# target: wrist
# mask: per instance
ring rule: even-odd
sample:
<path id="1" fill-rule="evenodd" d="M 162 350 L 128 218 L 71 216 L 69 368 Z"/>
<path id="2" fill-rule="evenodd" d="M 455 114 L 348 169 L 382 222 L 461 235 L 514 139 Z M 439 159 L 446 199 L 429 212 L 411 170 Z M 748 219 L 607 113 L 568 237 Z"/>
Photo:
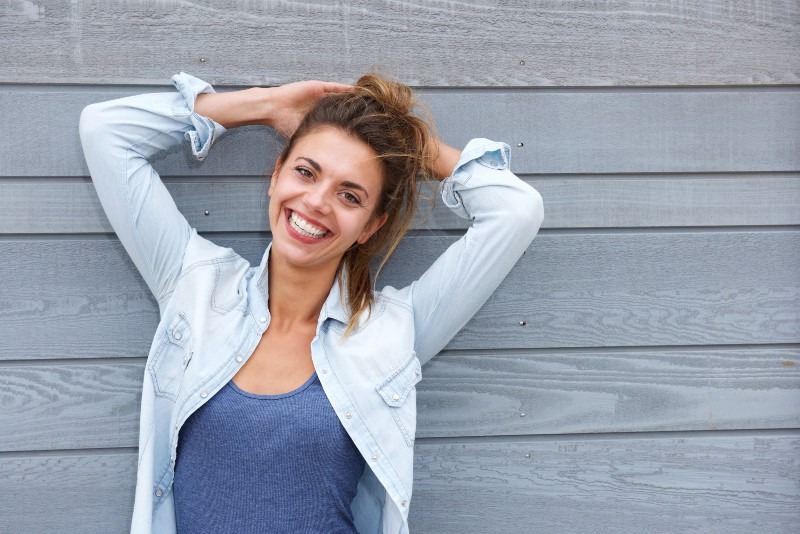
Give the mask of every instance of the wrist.
<path id="1" fill-rule="evenodd" d="M 431 169 L 436 179 L 440 181 L 445 179 L 452 175 L 461 155 L 461 151 L 454 148 L 436 139 L 434 149 L 436 154 L 436 158 L 433 162 Z"/>
<path id="2" fill-rule="evenodd" d="M 270 109 L 267 89 L 257 87 L 243 90 L 218 93 L 204 93 L 197 95 L 194 108 L 194 112 L 211 119 L 227 128 L 235 128 L 240 126 L 269 124 L 269 117 Z"/>
<path id="3" fill-rule="evenodd" d="M 263 125 L 273 127 L 274 123 L 274 99 L 271 98 L 271 88 L 254 87 L 243 91 L 249 94 L 246 95 L 247 101 L 246 105 L 250 110 L 252 118 L 251 124 Z"/>

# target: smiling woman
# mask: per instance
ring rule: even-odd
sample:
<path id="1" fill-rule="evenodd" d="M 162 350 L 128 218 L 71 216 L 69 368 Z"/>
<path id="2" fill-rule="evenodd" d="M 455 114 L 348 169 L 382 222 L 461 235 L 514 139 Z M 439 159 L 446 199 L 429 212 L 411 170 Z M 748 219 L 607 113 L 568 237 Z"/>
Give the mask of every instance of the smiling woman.
<path id="1" fill-rule="evenodd" d="M 386 222 L 388 214 L 377 212 L 382 192 L 383 174 L 379 158 L 368 145 L 347 133 L 332 126 L 325 126 L 316 129 L 300 139 L 279 163 L 270 183 L 270 217 L 273 234 L 273 257 L 291 264 L 291 268 L 306 269 L 309 275 L 336 273 L 345 254 L 350 250 L 365 243 Z"/>
<path id="2" fill-rule="evenodd" d="M 407 532 L 412 489 L 417 382 L 421 379 L 421 366 L 442 349 L 494 291 L 536 235 L 544 217 L 540 195 L 510 172 L 507 145 L 475 138 L 461 152 L 436 140 L 415 113 L 411 89 L 375 76 L 362 77 L 354 87 L 316 81 L 218 94 L 205 82 L 183 73 L 172 78 L 177 92 L 141 95 L 87 106 L 81 117 L 81 137 L 86 159 L 100 200 L 120 240 L 160 304 L 161 319 L 148 358 L 142 398 L 136 495 L 131 531 L 138 533 L 203 532 Z M 271 177 L 269 215 L 274 238 L 255 267 L 231 250 L 222 248 L 197 235 L 177 209 L 149 159 L 187 138 L 196 157 L 202 160 L 225 129 L 247 124 L 267 124 L 289 138 Z M 408 228 L 416 206 L 419 178 L 441 179 L 442 199 L 457 215 L 472 220 L 472 226 L 411 286 L 374 289 L 369 266 L 386 260 Z"/>

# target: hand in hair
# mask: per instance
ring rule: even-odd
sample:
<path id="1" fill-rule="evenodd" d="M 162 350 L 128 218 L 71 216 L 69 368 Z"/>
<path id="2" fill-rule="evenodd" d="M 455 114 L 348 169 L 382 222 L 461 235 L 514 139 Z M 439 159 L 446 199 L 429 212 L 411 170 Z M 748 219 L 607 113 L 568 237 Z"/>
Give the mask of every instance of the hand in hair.
<path id="1" fill-rule="evenodd" d="M 227 128 L 232 128 L 248 125 L 264 125 L 271 126 L 280 134 L 288 137 L 293 133 L 308 110 L 317 102 L 326 95 L 351 91 L 353 86 L 331 82 L 313 81 L 303 81 L 272 88 L 262 88 L 258 87 L 244 90 L 219 93 L 206 93 L 198 95 L 194 108 L 195 113 L 208 117 Z"/>
<path id="2" fill-rule="evenodd" d="M 300 122 L 313 105 L 326 95 L 353 91 L 353 86 L 331 82 L 311 81 L 300 81 L 268 89 L 269 93 L 266 124 L 270 126 L 283 136 L 289 137 L 297 128 Z"/>

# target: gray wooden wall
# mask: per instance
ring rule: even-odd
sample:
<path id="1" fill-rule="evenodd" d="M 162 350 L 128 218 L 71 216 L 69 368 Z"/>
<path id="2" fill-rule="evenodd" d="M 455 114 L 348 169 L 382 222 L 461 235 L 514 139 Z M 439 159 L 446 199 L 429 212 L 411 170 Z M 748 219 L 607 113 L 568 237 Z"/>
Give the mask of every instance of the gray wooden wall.
<path id="1" fill-rule="evenodd" d="M 606 2 L 443 0 L 322 2 L 12 0 L 0 3 L 0 229 L 0 532 L 126 532 L 132 507 L 140 389 L 146 352 L 157 322 L 157 306 L 115 238 L 98 204 L 84 164 L 77 132 L 79 112 L 86 104 L 138 92 L 168 90 L 169 77 L 180 69 L 224 87 L 280 83 L 312 77 L 350 82 L 367 69 L 378 68 L 420 88 L 446 141 L 458 145 L 477 135 L 504 140 L 512 146 L 512 168 L 543 194 L 546 214 L 543 230 L 509 277 L 474 319 L 427 368 L 420 386 L 412 531 L 433 533 L 530 532 L 797 532 L 800 515 L 800 8 L 797 0 L 611 1 Z M 202 165 L 178 149 L 155 163 L 186 216 L 204 234 L 256 261 L 268 238 L 264 174 L 275 158 L 276 139 L 264 129 L 242 129 L 226 136 Z M 463 222 L 440 208 L 408 237 L 382 282 L 406 284 L 463 230 Z"/>

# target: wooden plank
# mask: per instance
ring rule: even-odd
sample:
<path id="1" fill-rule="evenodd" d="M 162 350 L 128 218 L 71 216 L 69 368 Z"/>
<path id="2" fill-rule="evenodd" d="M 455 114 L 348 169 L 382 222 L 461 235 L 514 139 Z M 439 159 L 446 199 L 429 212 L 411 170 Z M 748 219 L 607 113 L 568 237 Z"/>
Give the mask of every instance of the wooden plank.
<path id="1" fill-rule="evenodd" d="M 3 430 L 0 440 L 0 451 L 127 447 L 136 447 L 138 443 L 138 425 L 144 367 L 143 361 L 92 364 L 70 363 L 63 365 L 44 364 L 3 366 L 0 370 L 0 426 Z"/>
<path id="2" fill-rule="evenodd" d="M 800 330 L 800 230 L 765 231 L 653 232 L 560 232 L 540 234 L 506 280 L 448 347 L 454 349 L 581 347 L 798 343 Z M 157 324 L 157 306 L 118 242 L 105 237 L 96 239 L 0 240 L 0 280 L 4 280 L 0 300 L 0 360 L 51 358 L 145 356 Z M 379 286 L 392 285 L 401 287 L 414 281 L 456 237 L 447 235 L 407 236 L 377 282 Z M 250 261 L 259 262 L 268 238 L 257 236 L 221 236 L 216 242 L 233 248 Z"/>
<path id="3" fill-rule="evenodd" d="M 423 370 L 423 380 L 418 386 L 418 437 L 439 437 L 501 435 L 548 435 L 582 433 L 782 428 L 797 428 L 800 420 L 800 349 L 764 348 L 749 349 L 679 350 L 634 349 L 625 351 L 536 352 L 532 353 L 487 351 L 449 352 L 436 357 Z"/>
<path id="4" fill-rule="evenodd" d="M 0 532 L 11 533 L 15 532 L 100 534 L 129 533 L 133 506 L 137 458 L 136 452 L 123 451 L 117 452 L 26 456 L 0 456 L 0 491 L 8 498 L 0 499 Z"/>
<path id="5" fill-rule="evenodd" d="M 800 449 L 798 434 L 751 433 L 693 436 L 689 434 L 660 437 L 625 436 L 605 439 L 487 440 L 420 443 L 416 445 L 414 498 L 411 504 L 411 532 L 452 533 L 611 532 L 628 533 L 716 532 L 733 534 L 754 532 L 793 533 L 800 518 L 800 483 L 797 466 Z M 0 532 L 127 532 L 132 508 L 136 453 L 93 454 L 88 451 L 78 454 L 35 456 L 0 456 L 0 493 L 14 497 L 0 500 Z"/>
<path id="6" fill-rule="evenodd" d="M 692 438 L 682 434 L 674 437 L 573 440 L 565 437 L 546 441 L 515 440 L 510 442 L 438 443 L 417 445 L 414 499 L 411 506 L 411 531 L 443 533 L 495 532 L 527 534 L 531 532 L 581 533 L 586 532 L 644 533 L 705 532 L 748 534 L 753 532 L 794 533 L 800 520 L 800 439 L 794 434 L 785 436 L 755 435 Z"/>
<path id="7" fill-rule="evenodd" d="M 521 174 L 607 173 L 794 172 L 800 168 L 800 88 L 753 89 L 646 90 L 455 90 L 429 90 L 422 93 L 436 120 L 441 137 L 458 148 L 475 136 L 507 141 L 512 147 L 512 170 Z M 0 144 L 0 176 L 88 176 L 77 132 L 81 109 L 90 103 L 153 90 L 33 90 L 26 88 L 0 91 L 0 114 L 8 124 L 15 124 L 14 133 Z M 265 176 L 273 168 L 279 142 L 266 128 L 245 127 L 226 134 L 202 164 L 191 157 L 186 144 L 166 154 L 153 164 L 162 175 Z M 161 83 L 169 82 L 166 73 Z"/>
<path id="8" fill-rule="evenodd" d="M 799 428 L 800 422 L 800 349 L 764 348 L 753 349 L 655 350 L 509 353 L 493 351 L 448 352 L 436 358 L 424 369 L 424 379 L 418 386 L 418 438 L 515 435 L 542 435 L 617 432 Z M 0 429 L 0 451 L 127 447 L 137 446 L 139 405 L 144 362 L 128 362 L 11 364 L 2 367 L 0 383 Z"/>
<path id="9" fill-rule="evenodd" d="M 656 227 L 774 225 L 800 225 L 800 173 L 776 173 L 747 175 L 641 176 L 634 178 L 612 176 L 601 178 L 548 176 L 524 179 L 542 194 L 547 212 L 543 228 Z M 83 180 L 27 180 L 0 179 L 0 233 L 33 233 L 44 234 L 113 232 L 90 184 Z M 242 178 L 168 179 L 167 186 L 181 211 L 198 231 L 269 231 L 267 183 L 263 180 Z M 453 215 L 438 198 L 434 212 L 427 201 L 420 206 L 414 228 L 443 229 L 465 229 L 470 222 Z"/>
<path id="10" fill-rule="evenodd" d="M 309 77 L 351 81 L 366 70 L 379 68 L 415 85 L 634 85 L 792 84 L 800 80 L 797 3 L 775 0 L 764 2 L 732 1 L 643 3 L 629 0 L 574 4 L 555 1 L 502 3 L 477 0 L 466 5 L 428 0 L 394 3 L 367 0 L 356 2 L 265 2 L 187 3 L 171 0 L 144 5 L 116 2 L 50 0 L 34 3 L 17 1 L 0 4 L 0 47 L 8 52 L 0 59 L 0 81 L 27 83 L 155 83 L 171 70 L 201 71 L 214 82 L 275 84 Z"/>

